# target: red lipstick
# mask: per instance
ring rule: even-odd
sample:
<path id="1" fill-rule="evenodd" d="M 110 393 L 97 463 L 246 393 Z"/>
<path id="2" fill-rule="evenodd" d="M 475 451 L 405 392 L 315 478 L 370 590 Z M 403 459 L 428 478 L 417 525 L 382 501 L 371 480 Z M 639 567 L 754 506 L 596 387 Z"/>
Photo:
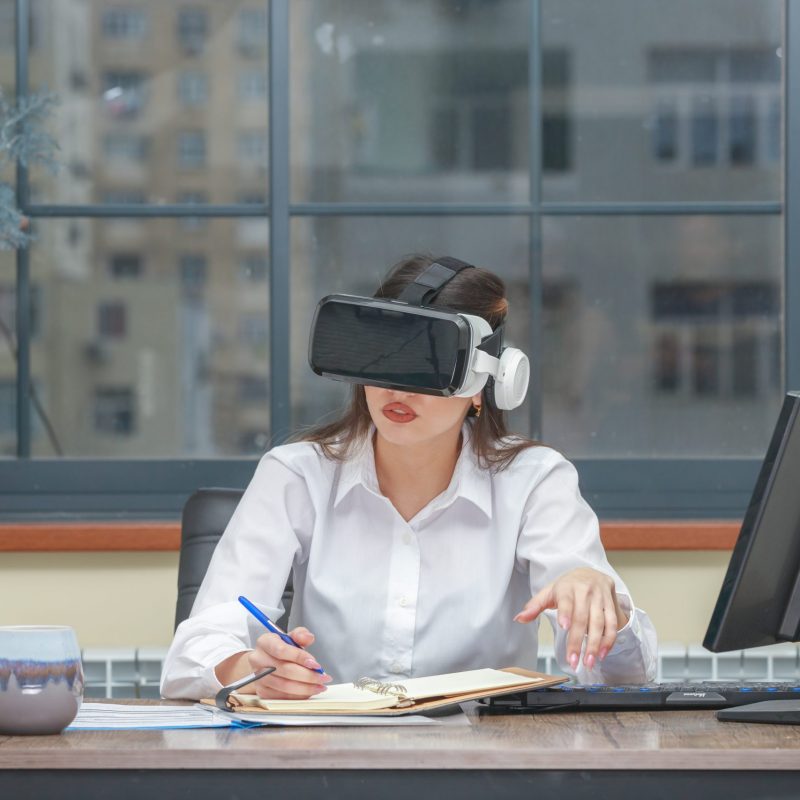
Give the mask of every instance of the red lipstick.
<path id="1" fill-rule="evenodd" d="M 407 423 L 413 421 L 417 415 L 410 407 L 402 403 L 397 402 L 393 402 L 386 405 L 382 408 L 383 415 L 392 422 L 401 423 Z"/>

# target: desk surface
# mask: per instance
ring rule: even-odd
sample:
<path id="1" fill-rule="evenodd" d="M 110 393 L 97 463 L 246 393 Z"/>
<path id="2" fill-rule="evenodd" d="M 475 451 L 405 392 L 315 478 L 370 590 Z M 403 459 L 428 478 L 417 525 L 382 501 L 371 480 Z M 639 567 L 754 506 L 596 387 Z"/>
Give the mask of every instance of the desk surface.
<path id="1" fill-rule="evenodd" d="M 610 712 L 521 715 L 483 715 L 472 709 L 468 710 L 469 725 L 444 724 L 436 727 L 207 729 L 158 731 L 74 732 L 48 737 L 0 737 L 0 770 L 95 770 L 132 769 L 145 770 L 206 769 L 291 770 L 295 769 L 344 770 L 614 770 L 737 771 L 760 770 L 781 771 L 800 770 L 800 726 L 719 722 L 711 711 Z"/>

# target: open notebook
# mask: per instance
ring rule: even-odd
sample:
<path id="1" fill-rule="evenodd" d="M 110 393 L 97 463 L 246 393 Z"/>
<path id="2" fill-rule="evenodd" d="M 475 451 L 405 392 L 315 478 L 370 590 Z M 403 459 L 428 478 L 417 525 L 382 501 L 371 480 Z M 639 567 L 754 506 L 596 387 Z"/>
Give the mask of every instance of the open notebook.
<path id="1" fill-rule="evenodd" d="M 228 700 L 231 710 L 254 712 L 262 711 L 274 714 L 400 715 L 426 711 L 481 698 L 528 689 L 554 685 L 566 681 L 567 677 L 558 677 L 511 667 L 502 669 L 481 669 L 408 679 L 400 683 L 382 683 L 366 677 L 352 683 L 332 684 L 320 695 L 304 700 L 283 700 L 261 699 L 252 694 L 232 693 Z M 202 700 L 207 704 L 214 704 L 214 700 Z"/>

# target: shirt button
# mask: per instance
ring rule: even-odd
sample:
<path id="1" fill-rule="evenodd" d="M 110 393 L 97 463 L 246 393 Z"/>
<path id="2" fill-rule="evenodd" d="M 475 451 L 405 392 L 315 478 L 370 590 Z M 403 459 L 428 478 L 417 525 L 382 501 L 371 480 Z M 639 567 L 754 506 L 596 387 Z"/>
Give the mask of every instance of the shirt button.
<path id="1" fill-rule="evenodd" d="M 408 601 L 406 597 L 404 596 L 400 598 L 398 602 L 401 607 L 405 607 L 408 605 Z"/>
<path id="2" fill-rule="evenodd" d="M 411 534 L 408 533 L 404 533 L 402 539 L 403 543 L 409 546 L 412 542 L 412 538 Z"/>
<path id="3" fill-rule="evenodd" d="M 397 674 L 402 673 L 403 671 L 403 667 L 401 663 L 397 662 L 396 662 L 391 665 L 390 669 L 392 673 Z"/>

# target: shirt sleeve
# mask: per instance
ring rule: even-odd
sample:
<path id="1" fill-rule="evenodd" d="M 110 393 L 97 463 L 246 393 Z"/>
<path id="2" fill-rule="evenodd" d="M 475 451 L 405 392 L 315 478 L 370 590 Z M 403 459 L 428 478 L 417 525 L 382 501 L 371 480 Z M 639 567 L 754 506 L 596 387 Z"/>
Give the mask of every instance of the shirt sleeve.
<path id="1" fill-rule="evenodd" d="M 221 687 L 214 671 L 215 666 L 228 657 L 253 648 L 255 640 L 265 631 L 237 601 L 238 595 L 245 595 L 274 620 L 283 614 L 281 598 L 293 564 L 305 557 L 314 519 L 312 504 L 305 478 L 268 453 L 260 462 L 252 479 L 216 547 L 189 617 L 178 626 L 165 660 L 161 682 L 161 695 L 166 698 L 198 699 L 213 696 Z"/>
<path id="2" fill-rule="evenodd" d="M 555 609 L 544 612 L 553 629 L 555 655 L 560 669 L 582 683 L 604 683 L 608 684 L 639 683 L 655 680 L 657 668 L 657 639 L 655 630 L 647 614 L 636 607 L 625 584 L 609 563 L 600 539 L 598 518 L 580 494 L 577 471 L 569 461 L 554 453 L 554 458 L 543 467 L 542 476 L 535 483 L 527 499 L 522 518 L 516 556 L 528 567 L 532 595 L 568 571 L 587 566 L 613 578 L 620 604 L 629 616 L 629 621 L 617 634 L 615 643 L 603 661 L 598 660 L 592 670 L 586 667 L 581 656 L 577 671 L 570 668 L 566 655 L 567 633 L 557 623 Z"/>

